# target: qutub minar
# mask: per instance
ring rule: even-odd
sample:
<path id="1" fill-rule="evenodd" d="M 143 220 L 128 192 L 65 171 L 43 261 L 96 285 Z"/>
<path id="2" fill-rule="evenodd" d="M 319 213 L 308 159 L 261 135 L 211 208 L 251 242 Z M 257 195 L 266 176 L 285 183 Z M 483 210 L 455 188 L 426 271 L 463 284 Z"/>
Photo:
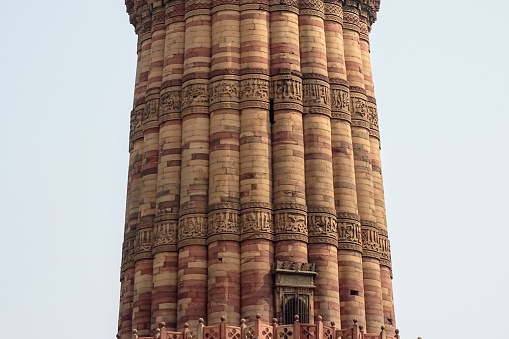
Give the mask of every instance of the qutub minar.
<path id="1" fill-rule="evenodd" d="M 370 61 L 369 33 L 376 18 L 380 0 L 126 0 L 127 10 L 138 37 L 138 59 L 129 144 L 130 156 L 122 263 L 118 336 L 123 339 L 134 337 L 233 339 L 296 339 L 399 338 L 395 325 L 391 264 L 380 159 L 378 119 Z"/>

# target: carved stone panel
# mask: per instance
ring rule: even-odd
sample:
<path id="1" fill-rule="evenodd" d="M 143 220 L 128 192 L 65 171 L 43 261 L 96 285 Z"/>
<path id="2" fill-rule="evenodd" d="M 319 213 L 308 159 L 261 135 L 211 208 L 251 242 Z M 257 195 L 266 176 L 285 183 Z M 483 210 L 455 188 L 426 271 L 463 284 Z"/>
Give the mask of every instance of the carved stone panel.
<path id="1" fill-rule="evenodd" d="M 278 75 L 273 77 L 272 86 L 273 97 L 276 103 L 285 102 L 292 102 L 302 104 L 302 81 L 299 77 L 290 75 Z"/>
<path id="2" fill-rule="evenodd" d="M 390 268 L 392 266 L 391 261 L 391 255 L 390 242 L 386 235 L 383 235 L 380 231 L 379 236 L 379 240 L 380 258 L 381 264 Z"/>
<path id="3" fill-rule="evenodd" d="M 122 251 L 121 270 L 122 272 L 129 268 L 130 268 L 134 267 L 135 245 L 135 238 L 129 238 L 124 241 Z"/>
<path id="4" fill-rule="evenodd" d="M 301 213 L 297 211 L 276 211 L 275 214 L 275 219 L 276 241 L 281 240 L 298 240 L 308 242 L 308 235 L 306 215 L 305 213 Z"/>
<path id="5" fill-rule="evenodd" d="M 264 239 L 272 240 L 274 231 L 273 228 L 272 212 L 270 210 L 258 209 L 250 209 L 241 212 L 241 240 L 261 238 Z"/>
<path id="6" fill-rule="evenodd" d="M 145 259 L 147 258 L 151 258 L 152 254 L 152 245 L 153 241 L 152 234 L 152 228 L 147 228 L 140 230 L 136 233 L 135 246 L 135 260 Z"/>
<path id="7" fill-rule="evenodd" d="M 362 241 L 363 255 L 369 257 L 380 258 L 380 254 L 378 234 L 378 230 L 376 225 L 367 225 L 363 222 L 361 227 Z"/>
<path id="8" fill-rule="evenodd" d="M 154 238 L 153 253 L 156 253 L 168 251 L 175 251 L 177 243 L 177 227 L 178 223 L 177 219 L 172 221 L 166 221 L 162 222 L 155 226 L 154 234 Z"/>
<path id="9" fill-rule="evenodd" d="M 256 78 L 249 78 L 241 80 L 240 95 L 240 99 L 243 101 L 251 100 L 262 101 L 269 101 L 269 83 L 268 79 Z"/>
<path id="10" fill-rule="evenodd" d="M 324 243 L 333 245 L 337 247 L 338 241 L 338 225 L 335 217 L 328 214 L 323 214 L 309 213 L 307 217 L 308 224 L 309 238 L 309 243 Z"/>
<path id="11" fill-rule="evenodd" d="M 216 210 L 208 213 L 208 242 L 219 240 L 239 240 L 239 222 L 238 211 L 234 210 Z"/>
<path id="12" fill-rule="evenodd" d="M 204 246 L 207 234 L 207 217 L 204 215 L 191 214 L 183 216 L 179 219 L 178 230 L 177 232 L 178 236 L 178 246 L 179 248 L 183 246 L 198 244 Z"/>
<path id="13" fill-rule="evenodd" d="M 222 80 L 216 81 L 210 84 L 208 92 L 209 92 L 209 101 L 211 109 L 212 110 L 223 108 L 238 108 L 239 96 L 239 80 L 224 79 Z"/>
<path id="14" fill-rule="evenodd" d="M 181 104 L 182 110 L 192 106 L 208 106 L 209 99 L 208 92 L 208 88 L 207 84 L 188 84 L 183 87 L 182 92 L 182 99 Z"/>
<path id="15" fill-rule="evenodd" d="M 362 252 L 362 236 L 361 227 L 359 222 L 354 220 L 343 220 L 340 222 L 338 222 L 338 233 L 339 231 L 338 247 L 341 249 L 347 249 Z"/>

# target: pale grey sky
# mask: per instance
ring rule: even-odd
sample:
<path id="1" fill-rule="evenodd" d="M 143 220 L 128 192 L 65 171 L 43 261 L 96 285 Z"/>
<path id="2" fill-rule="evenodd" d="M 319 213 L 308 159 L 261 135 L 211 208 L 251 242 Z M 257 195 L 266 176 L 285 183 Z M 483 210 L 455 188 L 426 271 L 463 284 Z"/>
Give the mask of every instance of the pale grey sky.
<path id="1" fill-rule="evenodd" d="M 128 160 L 128 133 L 135 74 L 136 39 L 125 12 L 124 0 L 51 1 L 1 1 L 0 26 L 3 33 L 0 55 L 0 114 L 2 130 L 0 137 L 0 333 L 7 338 L 18 338 L 28 331 L 42 338 L 114 338 L 116 333 L 119 289 L 119 273 Z M 509 161 L 508 63 L 509 3 L 501 0 L 485 3 L 469 0 L 428 1 L 382 0 L 382 8 L 372 34 L 372 62 L 380 116 L 384 178 L 394 269 L 396 318 L 403 339 L 489 338 L 503 331 L 508 321 L 509 287 L 508 256 L 509 225 L 507 219 L 509 182 L 507 172 Z"/>

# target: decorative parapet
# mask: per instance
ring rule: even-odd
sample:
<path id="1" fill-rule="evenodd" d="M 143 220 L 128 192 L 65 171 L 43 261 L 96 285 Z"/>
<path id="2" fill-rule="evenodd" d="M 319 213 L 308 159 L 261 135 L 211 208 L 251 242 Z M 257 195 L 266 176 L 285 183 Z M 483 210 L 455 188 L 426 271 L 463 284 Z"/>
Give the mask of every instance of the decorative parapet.
<path id="1" fill-rule="evenodd" d="M 247 325 L 245 319 L 241 319 L 241 326 L 227 326 L 225 317 L 221 317 L 221 321 L 220 325 L 205 326 L 203 319 L 199 319 L 198 327 L 193 331 L 190 330 L 188 324 L 186 324 L 184 330 L 180 332 L 167 331 L 164 322 L 160 323 L 159 327 L 153 337 L 138 337 L 137 330 L 133 330 L 132 339 L 271 339 L 275 338 L 280 339 L 342 339 L 346 338 L 357 339 L 400 339 L 399 330 L 396 330 L 396 336 L 388 336 L 383 325 L 379 333 L 365 333 L 363 326 L 358 324 L 356 319 L 353 322 L 353 326 L 343 329 L 337 329 L 334 322 L 331 322 L 332 327 L 324 326 L 321 316 L 317 316 L 315 324 L 301 324 L 297 315 L 294 318 L 294 323 L 289 325 L 279 326 L 275 318 L 272 324 L 268 325 L 261 322 L 261 316 L 257 315 L 253 325 Z M 121 336 L 117 335 L 117 339 Z"/>

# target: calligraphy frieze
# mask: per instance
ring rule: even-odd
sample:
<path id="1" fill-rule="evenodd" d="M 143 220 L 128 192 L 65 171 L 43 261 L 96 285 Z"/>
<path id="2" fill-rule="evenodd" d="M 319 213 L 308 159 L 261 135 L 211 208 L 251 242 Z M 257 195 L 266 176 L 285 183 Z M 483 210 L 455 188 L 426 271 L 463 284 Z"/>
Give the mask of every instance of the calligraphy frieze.
<path id="1" fill-rule="evenodd" d="M 378 114 L 376 106 L 374 106 L 370 104 L 369 103 L 367 108 L 368 116 L 368 120 L 370 124 L 370 128 L 376 130 L 380 129 L 379 128 L 378 121 Z"/>
<path id="2" fill-rule="evenodd" d="M 308 233 L 306 215 L 305 213 L 299 213 L 296 211 L 276 211 L 275 214 L 275 222 L 276 240 L 299 240 L 307 242 L 308 238 Z"/>
<path id="3" fill-rule="evenodd" d="M 269 101 L 269 81 L 265 79 L 257 78 L 248 78 L 241 81 L 240 95 L 240 99 L 244 101 L 247 100 L 252 100 Z"/>
<path id="4" fill-rule="evenodd" d="M 293 102 L 301 104 L 302 102 L 302 80 L 296 76 L 286 75 L 281 76 L 275 76 L 272 82 L 273 97 L 276 103 L 281 102 Z"/>
<path id="5" fill-rule="evenodd" d="M 252 210 L 242 211 L 240 223 L 242 240 L 249 238 L 260 238 L 271 239 L 273 233 L 273 227 L 272 212 L 269 210 L 259 210 L 256 209 Z"/>
<path id="6" fill-rule="evenodd" d="M 141 230 L 137 231 L 136 236 L 135 245 L 135 254 L 136 260 L 151 258 L 152 245 L 153 241 L 152 236 L 152 228 L 146 228 Z"/>
<path id="7" fill-rule="evenodd" d="M 331 97 L 330 88 L 328 84 L 324 82 L 317 80 L 304 80 L 303 87 L 303 104 L 306 106 L 313 106 L 317 105 L 321 106 L 330 107 L 331 103 Z"/>
<path id="8" fill-rule="evenodd" d="M 332 88 L 331 91 L 331 106 L 333 110 L 334 111 L 338 111 L 349 112 L 350 110 L 350 96 L 348 91 L 340 88 Z"/>
<path id="9" fill-rule="evenodd" d="M 131 239 L 126 239 L 123 244 L 122 254 L 122 258 L 121 262 L 122 264 L 122 268 L 121 270 L 123 271 L 128 268 L 130 268 L 134 266 L 135 244 L 135 238 L 129 238 Z"/>
<path id="10" fill-rule="evenodd" d="M 177 232 L 178 236 L 178 246 L 180 247 L 191 244 L 205 244 L 205 239 L 207 235 L 207 217 L 203 215 L 185 215 L 179 219 L 178 230 Z"/>
<path id="11" fill-rule="evenodd" d="M 362 252 L 362 235 L 360 223 L 353 221 L 342 221 L 338 223 L 339 248 L 344 249 L 350 249 Z"/>
<path id="12" fill-rule="evenodd" d="M 391 256 L 390 241 L 386 236 L 379 234 L 379 243 L 380 257 L 381 263 L 386 265 L 386 266 L 390 267 L 391 260 Z"/>
<path id="13" fill-rule="evenodd" d="M 367 227 L 363 225 L 361 228 L 362 239 L 362 243 L 363 255 L 369 257 L 380 258 L 379 251 L 379 247 L 378 232 L 377 228 L 371 227 Z"/>
<path id="14" fill-rule="evenodd" d="M 180 112 L 181 107 L 180 90 L 174 90 L 176 91 L 171 91 L 163 93 L 160 98 L 161 104 L 161 114 L 166 114 L 174 112 Z"/>
<path id="15" fill-rule="evenodd" d="M 239 222 L 238 211 L 232 210 L 216 210 L 208 213 L 208 232 L 209 242 L 212 236 L 215 240 L 237 240 L 239 233 Z M 230 239 L 226 239 L 224 235 L 234 235 L 237 236 Z"/>
<path id="16" fill-rule="evenodd" d="M 309 235 L 309 239 L 310 243 L 327 243 L 332 245 L 337 246 L 338 242 L 338 226 L 337 222 L 336 217 L 328 214 L 323 214 L 309 213 L 307 217 L 308 229 Z"/>
<path id="17" fill-rule="evenodd" d="M 209 85 L 209 102 L 211 105 L 220 102 L 238 102 L 239 98 L 239 82 L 236 80 L 219 80 L 221 81 L 216 81 Z"/>
<path id="18" fill-rule="evenodd" d="M 153 252 L 160 252 L 166 250 L 172 250 L 176 249 L 177 239 L 177 225 L 178 223 L 176 219 L 172 221 L 168 221 L 160 223 L 155 227 L 154 234 L 154 247 Z M 163 246 L 165 248 L 158 249 Z"/>
<path id="19" fill-rule="evenodd" d="M 208 106 L 209 101 L 208 94 L 208 88 L 207 84 L 198 83 L 196 84 L 187 84 L 182 90 L 182 95 L 181 108 L 184 109 L 193 106 Z"/>

